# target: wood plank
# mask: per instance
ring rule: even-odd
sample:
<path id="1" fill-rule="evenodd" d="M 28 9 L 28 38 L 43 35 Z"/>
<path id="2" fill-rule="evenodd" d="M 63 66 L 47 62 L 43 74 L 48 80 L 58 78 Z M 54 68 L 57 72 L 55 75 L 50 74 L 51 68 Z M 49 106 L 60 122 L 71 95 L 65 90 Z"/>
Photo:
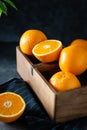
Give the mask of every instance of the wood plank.
<path id="1" fill-rule="evenodd" d="M 83 87 L 77 89 L 74 89 L 72 90 L 59 93 L 58 94 L 56 98 L 57 98 L 56 101 L 56 121 L 60 121 L 61 122 L 71 120 L 82 117 L 87 115 L 87 86 Z"/>
<path id="2" fill-rule="evenodd" d="M 34 64 L 34 68 L 37 68 L 40 72 L 49 71 L 55 68 L 57 70 L 59 70 L 58 65 L 58 63 L 56 62 L 52 63 L 40 63 Z"/>
<path id="3" fill-rule="evenodd" d="M 37 69 L 33 67 L 33 66 L 30 62 L 20 51 L 18 47 L 16 48 L 17 50 L 17 70 L 19 74 L 20 74 L 24 81 L 26 81 L 31 87 L 41 102 L 48 113 L 52 119 L 54 119 L 55 103 L 55 99 L 56 93 L 54 92 L 53 91 L 50 85 L 47 85 L 50 83 L 47 83 L 47 82 L 41 74 L 42 73 L 39 73 Z"/>

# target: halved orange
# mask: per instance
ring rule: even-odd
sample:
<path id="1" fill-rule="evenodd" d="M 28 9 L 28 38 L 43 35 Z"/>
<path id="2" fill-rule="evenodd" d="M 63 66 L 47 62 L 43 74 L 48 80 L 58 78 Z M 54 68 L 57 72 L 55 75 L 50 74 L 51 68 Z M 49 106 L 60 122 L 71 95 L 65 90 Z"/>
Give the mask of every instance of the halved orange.
<path id="1" fill-rule="evenodd" d="M 55 90 L 59 92 L 60 91 L 70 90 L 73 89 L 81 87 L 81 84 L 79 80 L 74 74 L 69 72 L 60 71 L 56 73 L 52 75 L 52 76 L 49 81 Z"/>
<path id="2" fill-rule="evenodd" d="M 1 93 L 0 96 L 0 121 L 5 122 L 12 122 L 16 120 L 22 115 L 24 111 L 26 106 L 25 102 L 21 96 L 13 92 L 3 92 L 5 93 Z"/>
<path id="3" fill-rule="evenodd" d="M 59 55 L 62 49 L 62 42 L 58 40 L 45 40 L 41 42 L 34 46 L 34 48 L 32 50 L 33 55 L 39 60 L 42 62 L 47 63 L 48 62 L 52 62 L 56 60 L 58 60 Z"/>

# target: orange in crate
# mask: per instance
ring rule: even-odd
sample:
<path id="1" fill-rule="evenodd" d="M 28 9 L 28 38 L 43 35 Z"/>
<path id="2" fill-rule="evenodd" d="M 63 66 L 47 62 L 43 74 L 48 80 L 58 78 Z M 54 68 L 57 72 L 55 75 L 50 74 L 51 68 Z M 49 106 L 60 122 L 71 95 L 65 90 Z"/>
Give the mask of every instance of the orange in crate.
<path id="1" fill-rule="evenodd" d="M 72 41 L 70 45 L 74 45 L 79 46 L 83 48 L 87 51 L 87 40 L 81 39 L 76 39 Z"/>
<path id="2" fill-rule="evenodd" d="M 62 49 L 59 59 L 59 66 L 62 71 L 67 71 L 72 73 L 76 75 L 79 75 L 86 71 L 87 67 L 87 51 L 80 47 L 81 46 L 76 46 L 73 45 L 66 47 Z"/>
<path id="3" fill-rule="evenodd" d="M 40 42 L 47 39 L 46 35 L 41 31 L 40 30 L 30 29 L 32 30 L 28 30 L 23 33 L 20 39 L 20 43 L 19 43 L 21 51 L 25 54 L 30 55 L 32 55 L 32 50 L 35 45 Z"/>
<path id="4" fill-rule="evenodd" d="M 54 89 L 55 87 L 56 91 L 59 91 L 57 92 L 62 91 L 69 90 L 81 87 L 80 81 L 78 79 L 75 75 L 69 72 L 66 72 L 60 71 L 54 74 L 53 75 L 50 79 L 49 81 L 53 87 Z"/>
<path id="5" fill-rule="evenodd" d="M 62 45 L 61 41 L 55 40 L 47 40 L 43 41 L 36 45 L 34 47 L 32 50 L 33 55 L 39 60 L 42 62 L 47 63 L 48 62 L 52 62 L 58 60 L 59 56 L 60 53 L 62 49 Z"/>

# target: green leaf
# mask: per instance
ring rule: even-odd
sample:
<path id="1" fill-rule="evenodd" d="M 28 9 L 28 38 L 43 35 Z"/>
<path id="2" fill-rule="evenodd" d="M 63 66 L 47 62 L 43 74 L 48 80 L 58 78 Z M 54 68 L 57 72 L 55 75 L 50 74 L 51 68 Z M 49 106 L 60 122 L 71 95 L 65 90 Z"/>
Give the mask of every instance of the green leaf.
<path id="1" fill-rule="evenodd" d="M 2 14 L 2 9 L 0 7 L 0 17 Z"/>
<path id="2" fill-rule="evenodd" d="M 4 13 L 5 14 L 7 15 L 7 8 L 4 2 L 0 1 L 0 14 Z"/>
<path id="3" fill-rule="evenodd" d="M 17 10 L 17 8 L 15 4 L 10 0 L 3 0 L 7 3 L 12 7 Z"/>

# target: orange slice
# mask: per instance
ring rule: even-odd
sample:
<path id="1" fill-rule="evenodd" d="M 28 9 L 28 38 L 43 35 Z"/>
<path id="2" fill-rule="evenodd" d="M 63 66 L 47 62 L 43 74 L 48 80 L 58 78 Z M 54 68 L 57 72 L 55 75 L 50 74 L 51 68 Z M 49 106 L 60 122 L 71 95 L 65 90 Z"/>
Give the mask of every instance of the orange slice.
<path id="1" fill-rule="evenodd" d="M 33 55 L 39 60 L 42 62 L 46 62 L 44 63 L 48 62 L 52 62 L 56 60 L 58 60 L 59 55 L 62 49 L 62 45 L 61 41 L 55 40 L 46 40 L 44 41 L 43 41 L 34 46 L 34 48 L 32 50 Z"/>
<path id="2" fill-rule="evenodd" d="M 0 121 L 5 122 L 12 122 L 16 120 L 22 115 L 24 111 L 26 106 L 25 102 L 21 96 L 15 93 L 11 92 L 3 92 L 5 93 L 1 93 L 0 96 Z"/>

